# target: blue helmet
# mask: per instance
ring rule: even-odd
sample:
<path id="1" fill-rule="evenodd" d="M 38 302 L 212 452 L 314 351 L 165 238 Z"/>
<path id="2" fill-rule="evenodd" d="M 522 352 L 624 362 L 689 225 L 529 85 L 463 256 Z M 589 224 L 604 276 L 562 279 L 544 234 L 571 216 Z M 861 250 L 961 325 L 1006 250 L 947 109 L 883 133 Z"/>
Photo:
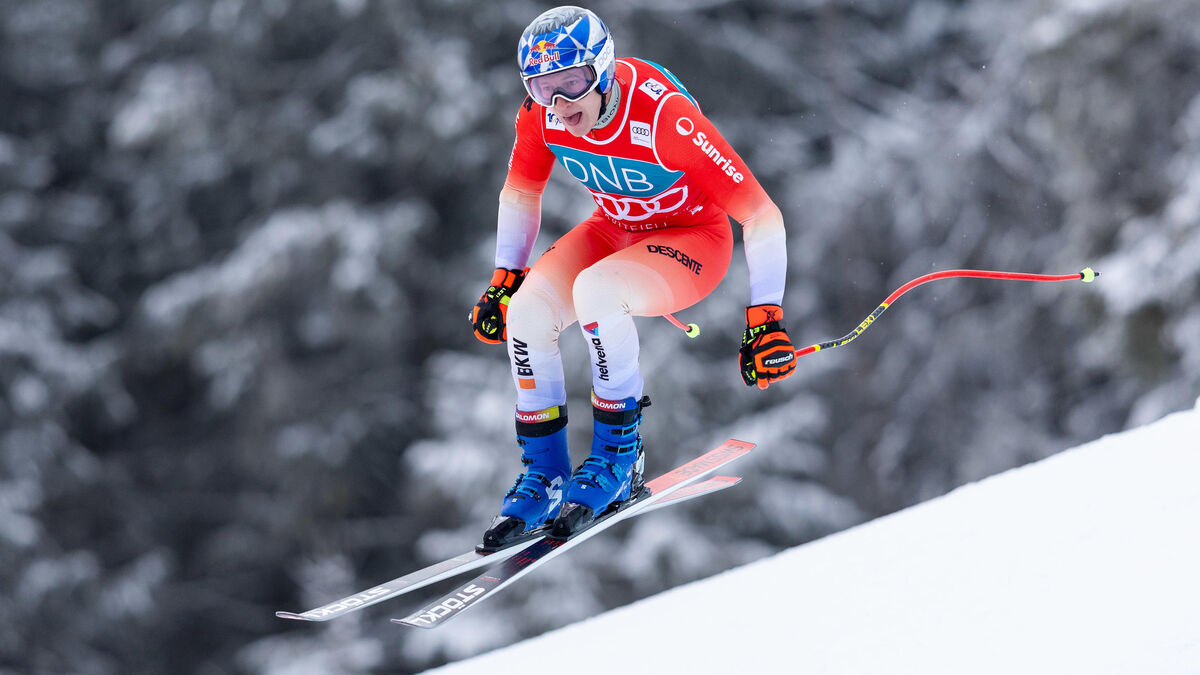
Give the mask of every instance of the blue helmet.
<path id="1" fill-rule="evenodd" d="M 561 6 L 546 11 L 531 22 L 523 33 L 518 46 L 518 63 L 523 80 L 539 75 L 577 66 L 591 66 L 597 81 L 596 88 L 601 94 L 607 94 L 613 86 L 615 69 L 615 50 L 611 34 L 606 26 L 594 12 L 575 6 Z"/>

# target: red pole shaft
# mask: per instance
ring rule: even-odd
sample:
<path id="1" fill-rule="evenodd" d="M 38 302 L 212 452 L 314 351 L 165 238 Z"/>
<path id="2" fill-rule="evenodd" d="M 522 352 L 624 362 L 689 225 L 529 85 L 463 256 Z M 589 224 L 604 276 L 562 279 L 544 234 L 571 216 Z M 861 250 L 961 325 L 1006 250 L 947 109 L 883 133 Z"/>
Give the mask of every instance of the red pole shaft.
<path id="1" fill-rule="evenodd" d="M 1047 275 L 964 269 L 940 271 L 921 276 L 908 282 L 895 291 L 850 333 L 839 339 L 816 344 L 796 350 L 796 357 L 798 357 L 844 345 L 856 338 L 863 332 L 892 304 L 901 296 L 916 287 L 935 280 L 951 278 L 974 278 L 1047 282 L 1057 282 L 1079 280 L 1091 283 L 1099 274 L 1089 267 L 1078 273 L 1067 275 Z"/>
<path id="2" fill-rule="evenodd" d="M 903 294 L 916 287 L 935 280 L 950 278 L 974 278 L 1052 282 L 1077 280 L 1081 279 L 1080 273 L 1068 275 L 1043 275 L 981 270 L 960 269 L 943 271 L 928 274 L 909 281 L 894 292 L 884 301 L 883 305 L 890 305 Z"/>

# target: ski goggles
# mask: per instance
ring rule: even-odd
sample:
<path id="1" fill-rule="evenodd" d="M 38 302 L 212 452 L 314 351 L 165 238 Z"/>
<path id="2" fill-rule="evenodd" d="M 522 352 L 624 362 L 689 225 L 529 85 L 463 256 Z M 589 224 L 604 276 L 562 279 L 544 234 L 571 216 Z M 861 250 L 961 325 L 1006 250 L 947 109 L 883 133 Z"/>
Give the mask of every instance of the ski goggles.
<path id="1" fill-rule="evenodd" d="M 592 67 L 587 64 L 524 78 L 525 88 L 534 101 L 545 107 L 552 106 L 555 98 L 560 97 L 570 102 L 579 101 L 594 89 L 599 81 Z"/>

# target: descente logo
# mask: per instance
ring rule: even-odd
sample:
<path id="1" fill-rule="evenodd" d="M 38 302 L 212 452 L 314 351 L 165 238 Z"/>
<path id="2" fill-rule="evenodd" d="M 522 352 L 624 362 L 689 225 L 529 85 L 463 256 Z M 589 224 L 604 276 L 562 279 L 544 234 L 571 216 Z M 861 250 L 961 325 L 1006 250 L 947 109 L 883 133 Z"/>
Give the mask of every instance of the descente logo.
<path id="1" fill-rule="evenodd" d="M 697 275 L 701 274 L 702 263 L 692 258 L 687 254 L 672 247 L 660 245 L 647 245 L 648 252 L 662 255 L 673 259 L 677 261 Z"/>
<path id="2" fill-rule="evenodd" d="M 698 147 L 728 176 L 736 183 L 741 183 L 744 179 L 744 175 L 734 166 L 732 158 L 723 156 L 718 148 L 707 139 L 707 135 L 703 132 L 695 132 L 694 122 L 687 117 L 680 117 L 676 122 L 675 126 L 678 134 L 685 136 L 695 134 L 692 138 L 693 143 Z"/>

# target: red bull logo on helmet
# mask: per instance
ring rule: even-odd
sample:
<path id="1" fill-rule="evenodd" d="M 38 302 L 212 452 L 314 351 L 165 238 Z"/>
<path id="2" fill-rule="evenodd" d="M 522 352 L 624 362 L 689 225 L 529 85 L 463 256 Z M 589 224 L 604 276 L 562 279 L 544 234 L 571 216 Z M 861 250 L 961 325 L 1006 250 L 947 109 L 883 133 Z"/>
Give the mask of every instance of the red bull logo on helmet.
<path id="1" fill-rule="evenodd" d="M 541 40 L 535 44 L 531 48 L 530 54 L 527 59 L 527 66 L 538 65 L 560 60 L 560 54 L 555 43 L 545 40 Z"/>

